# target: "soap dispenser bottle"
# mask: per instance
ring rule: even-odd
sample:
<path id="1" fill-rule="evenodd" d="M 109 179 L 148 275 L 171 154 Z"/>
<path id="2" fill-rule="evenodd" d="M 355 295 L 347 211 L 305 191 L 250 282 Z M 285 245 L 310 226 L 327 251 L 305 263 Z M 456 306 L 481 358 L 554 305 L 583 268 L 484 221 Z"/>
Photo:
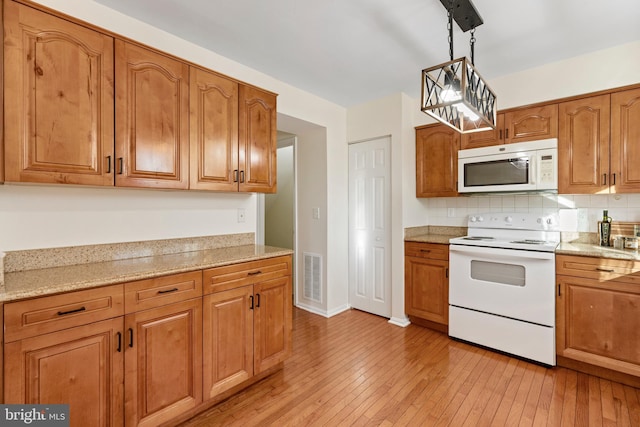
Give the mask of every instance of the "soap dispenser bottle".
<path id="1" fill-rule="evenodd" d="M 608 210 L 603 210 L 603 218 L 600 224 L 600 246 L 610 246 L 611 222 L 612 218 L 608 216 Z"/>

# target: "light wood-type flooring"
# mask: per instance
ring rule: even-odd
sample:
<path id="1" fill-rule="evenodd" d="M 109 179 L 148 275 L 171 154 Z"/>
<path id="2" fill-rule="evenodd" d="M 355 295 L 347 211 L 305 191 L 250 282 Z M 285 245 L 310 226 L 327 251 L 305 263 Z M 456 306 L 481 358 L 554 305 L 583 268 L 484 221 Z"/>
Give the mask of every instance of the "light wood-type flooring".
<path id="1" fill-rule="evenodd" d="M 294 308 L 293 354 L 280 371 L 183 424 L 183 427 L 208 426 L 404 426 L 640 426 L 640 390 L 613 382 L 563 368 L 550 369 L 450 339 L 444 334 L 414 325 L 402 328 L 389 324 L 386 319 L 355 310 L 348 311 L 328 319 Z"/>

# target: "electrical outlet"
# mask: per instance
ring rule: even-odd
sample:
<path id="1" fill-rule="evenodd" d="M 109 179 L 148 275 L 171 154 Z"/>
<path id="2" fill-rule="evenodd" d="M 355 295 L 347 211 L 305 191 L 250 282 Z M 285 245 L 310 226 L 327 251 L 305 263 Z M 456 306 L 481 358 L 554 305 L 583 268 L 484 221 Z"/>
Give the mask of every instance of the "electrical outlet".
<path id="1" fill-rule="evenodd" d="M 240 223 L 244 223 L 245 221 L 245 209 L 243 208 L 238 208 L 237 213 L 237 222 Z"/>
<path id="2" fill-rule="evenodd" d="M 320 219 L 320 208 L 318 207 L 313 207 L 312 210 L 312 218 L 315 219 Z"/>

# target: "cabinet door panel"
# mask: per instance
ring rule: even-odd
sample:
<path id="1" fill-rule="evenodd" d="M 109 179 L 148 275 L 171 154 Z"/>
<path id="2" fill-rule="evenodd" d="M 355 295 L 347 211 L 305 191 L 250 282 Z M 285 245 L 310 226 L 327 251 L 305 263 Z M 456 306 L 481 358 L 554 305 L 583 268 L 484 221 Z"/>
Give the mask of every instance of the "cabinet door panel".
<path id="1" fill-rule="evenodd" d="M 202 400 L 201 364 L 202 344 L 201 338 L 202 324 L 201 299 L 194 299 L 183 302 L 171 304 L 163 307 L 139 312 L 126 316 L 125 401 L 126 424 L 133 426 L 154 426 L 171 419 L 197 406 Z"/>
<path id="2" fill-rule="evenodd" d="M 254 297 L 255 301 L 254 318 L 254 373 L 259 373 L 285 360 L 291 354 L 292 310 L 291 276 L 281 277 L 254 285 Z"/>
<path id="3" fill-rule="evenodd" d="M 540 107 L 535 107 L 517 110 L 505 114 L 505 143 L 511 143 L 521 142 L 551 138 L 556 138 L 558 135 L 558 104 L 553 104 Z"/>
<path id="4" fill-rule="evenodd" d="M 70 426 L 121 426 L 123 419 L 122 405 L 123 397 L 123 359 L 122 346 L 118 352 L 118 334 L 122 329 L 122 317 L 25 339 L 5 345 L 5 403 L 50 404 L 70 404 Z"/>
<path id="5" fill-rule="evenodd" d="M 189 146 L 188 118 L 189 114 L 189 69 L 188 65 L 138 46 L 116 40 L 116 118 L 116 186 L 129 186 L 165 188 L 188 188 Z"/>
<path id="6" fill-rule="evenodd" d="M 110 163 L 113 156 L 113 38 L 104 35 L 13 2 L 5 2 L 5 95 L 4 95 L 6 181 L 106 185 L 113 185 L 113 175 Z"/>
<path id="7" fill-rule="evenodd" d="M 640 294 L 634 285 L 612 282 L 602 282 L 590 279 L 564 276 L 558 276 L 560 294 L 557 298 L 557 350 L 559 355 L 592 364 L 638 376 L 640 372 L 640 317 L 637 312 L 640 305 Z"/>
<path id="8" fill-rule="evenodd" d="M 609 180 L 609 138 L 610 98 L 609 94 L 562 103 L 559 106 L 558 167 L 559 176 L 558 183 L 558 191 L 562 194 L 597 193 L 608 192 Z"/>
<path id="9" fill-rule="evenodd" d="M 253 285 L 225 291 L 204 296 L 204 318 L 203 341 L 204 354 L 203 367 L 203 384 L 205 399 L 213 397 L 250 378 L 254 374 L 253 363 L 253 313 L 251 299 L 253 295 Z"/>
<path id="10" fill-rule="evenodd" d="M 623 193 L 640 192 L 640 149 L 640 89 L 636 89 L 612 94 L 611 99 L 612 110 L 611 115 L 611 173 L 616 175 L 612 184 L 612 192 Z"/>
<path id="11" fill-rule="evenodd" d="M 448 197 L 457 195 L 457 153 L 460 141 L 460 134 L 447 126 L 442 125 L 431 127 L 416 129 L 416 197 Z"/>
<path id="12" fill-rule="evenodd" d="M 255 88 L 242 85 L 239 91 L 240 100 L 239 109 L 239 159 L 238 166 L 240 171 L 239 186 L 239 191 L 270 193 L 276 193 L 277 166 L 276 159 L 277 142 L 276 113 L 276 96 Z"/>
<path id="13" fill-rule="evenodd" d="M 446 325 L 448 324 L 448 281 L 447 277 L 448 261 L 409 257 L 405 257 L 405 282 L 406 286 L 405 295 L 405 310 L 407 314 L 412 315 L 428 320 Z"/>
<path id="14" fill-rule="evenodd" d="M 462 135 L 461 140 L 461 149 L 468 149 L 496 145 L 504 143 L 504 114 L 498 114 L 496 117 L 496 129 L 470 133 Z"/>
<path id="15" fill-rule="evenodd" d="M 191 147 L 190 188 L 197 189 L 227 191 L 238 191 L 237 177 L 238 161 L 238 83 L 212 73 L 191 66 L 190 89 L 190 121 Z"/>

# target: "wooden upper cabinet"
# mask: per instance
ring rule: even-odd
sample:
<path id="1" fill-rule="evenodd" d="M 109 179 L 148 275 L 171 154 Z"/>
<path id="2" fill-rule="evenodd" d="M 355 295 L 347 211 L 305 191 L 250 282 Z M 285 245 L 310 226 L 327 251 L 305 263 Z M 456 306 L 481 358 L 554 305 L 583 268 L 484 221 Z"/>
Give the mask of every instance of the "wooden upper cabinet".
<path id="1" fill-rule="evenodd" d="M 505 143 L 513 143 L 552 138 L 558 137 L 558 104 L 550 104 L 545 106 L 520 109 L 505 113 Z"/>
<path id="2" fill-rule="evenodd" d="M 611 94 L 611 169 L 612 189 L 617 193 L 640 192 L 640 186 L 640 143 L 640 89 L 635 89 Z"/>
<path id="3" fill-rule="evenodd" d="M 116 186 L 185 189 L 189 187 L 189 65 L 139 46 L 116 39 L 115 43 L 116 97 Z"/>
<path id="4" fill-rule="evenodd" d="M 228 191 L 238 191 L 238 83 L 211 72 L 191 66 L 190 77 L 190 124 L 191 142 L 190 183 L 189 188 L 194 189 Z"/>
<path id="5" fill-rule="evenodd" d="M 610 95 L 603 95 L 580 99 L 559 104 L 558 163 L 558 192 L 562 194 L 591 194 L 607 192 L 611 181 L 609 173 L 609 143 Z"/>
<path id="6" fill-rule="evenodd" d="M 4 5 L 4 91 L 5 133 L 5 167 L 6 181 L 95 185 L 113 185 L 113 175 L 110 162 L 113 158 L 113 38 L 14 2 L 6 1 Z"/>
<path id="7" fill-rule="evenodd" d="M 416 129 L 416 197 L 444 197 L 457 196 L 457 153 L 460 142 L 460 134 L 448 126 L 442 125 L 435 125 Z"/>
<path id="8" fill-rule="evenodd" d="M 496 129 L 487 131 L 470 133 L 462 136 L 461 145 L 461 149 L 468 149 L 510 143 L 523 142 L 543 139 L 554 138 L 558 136 L 558 104 L 550 104 L 539 107 L 534 107 L 522 108 L 503 113 L 497 115 Z"/>
<path id="9" fill-rule="evenodd" d="M 238 159 L 239 190 L 249 192 L 276 193 L 277 166 L 276 159 L 277 142 L 276 111 L 276 96 L 268 92 L 252 87 L 241 85 L 239 89 L 239 152 Z"/>
<path id="10" fill-rule="evenodd" d="M 498 114 L 496 117 L 496 128 L 492 130 L 468 133 L 461 136 L 461 149 L 468 149 L 503 144 L 504 142 L 504 114 Z"/>

